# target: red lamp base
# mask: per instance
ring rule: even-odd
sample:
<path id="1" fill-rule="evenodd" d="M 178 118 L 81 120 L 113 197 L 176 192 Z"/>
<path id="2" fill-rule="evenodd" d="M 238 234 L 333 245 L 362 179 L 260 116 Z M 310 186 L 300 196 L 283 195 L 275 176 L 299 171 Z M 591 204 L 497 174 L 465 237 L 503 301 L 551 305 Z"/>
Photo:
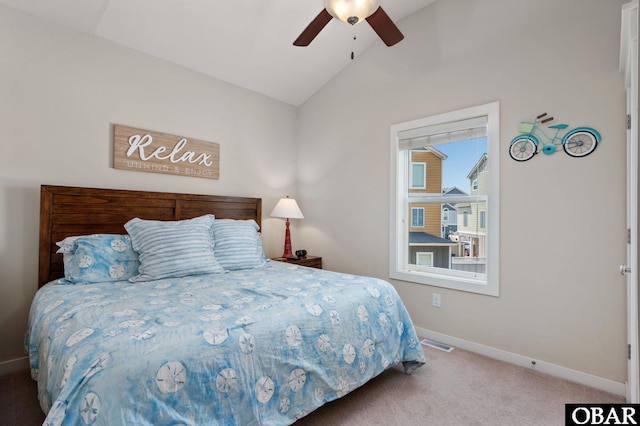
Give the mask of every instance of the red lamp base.
<path id="1" fill-rule="evenodd" d="M 284 250 L 282 257 L 282 258 L 286 258 L 293 257 L 290 233 L 290 220 L 287 218 L 285 223 L 286 227 L 285 233 Z"/>

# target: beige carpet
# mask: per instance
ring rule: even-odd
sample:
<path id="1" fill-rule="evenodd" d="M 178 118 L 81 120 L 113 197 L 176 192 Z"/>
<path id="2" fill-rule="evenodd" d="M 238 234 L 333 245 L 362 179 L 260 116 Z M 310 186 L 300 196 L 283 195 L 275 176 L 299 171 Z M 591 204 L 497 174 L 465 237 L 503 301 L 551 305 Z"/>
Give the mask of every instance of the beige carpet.
<path id="1" fill-rule="evenodd" d="M 425 347 L 427 364 L 410 376 L 395 368 L 386 372 L 364 388 L 353 392 L 346 397 L 322 407 L 310 416 L 297 422 L 296 426 L 343 425 L 400 425 L 404 426 L 419 425 L 457 426 L 468 425 L 522 425 L 541 426 L 564 425 L 564 403 L 625 403 L 624 398 L 543 374 L 529 369 L 512 365 L 458 349 L 450 353 Z"/>
<path id="2" fill-rule="evenodd" d="M 399 367 L 387 371 L 362 388 L 358 389 L 341 399 L 328 404 L 297 422 L 296 426 L 380 425 L 391 426 L 431 425 L 446 426 L 485 425 L 498 426 L 502 425 L 541 426 L 564 425 L 564 403 L 624 403 L 624 398 L 542 374 L 535 371 L 494 360 L 458 349 L 450 353 L 424 347 L 428 363 L 409 377 Z M 41 412 L 36 397 L 36 386 L 27 371 L 0 377 L 0 425 L 36 426 L 42 423 L 44 416 Z"/>

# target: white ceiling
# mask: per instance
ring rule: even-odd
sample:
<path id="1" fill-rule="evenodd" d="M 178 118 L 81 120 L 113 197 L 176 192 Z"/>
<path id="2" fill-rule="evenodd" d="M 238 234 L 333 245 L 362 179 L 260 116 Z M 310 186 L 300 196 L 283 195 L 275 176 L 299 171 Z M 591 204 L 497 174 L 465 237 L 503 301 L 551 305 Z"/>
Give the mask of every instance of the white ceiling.
<path id="1" fill-rule="evenodd" d="M 334 18 L 308 47 L 296 47 L 291 44 L 324 7 L 324 0 L 25 0 L 0 0 L 0 3 L 78 31 L 106 39 L 297 106 L 305 101 L 349 63 L 352 50 L 357 55 L 373 43 L 383 43 L 365 21 L 352 27 Z M 401 19 L 436 0 L 381 0 L 380 4 L 402 32 Z"/>

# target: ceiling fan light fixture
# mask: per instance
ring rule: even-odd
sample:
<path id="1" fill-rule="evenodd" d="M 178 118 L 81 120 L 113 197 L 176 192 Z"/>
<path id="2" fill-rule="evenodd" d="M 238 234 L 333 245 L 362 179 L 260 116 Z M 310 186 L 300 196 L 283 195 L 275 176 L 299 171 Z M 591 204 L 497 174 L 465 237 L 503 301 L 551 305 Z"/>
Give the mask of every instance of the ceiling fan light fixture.
<path id="1" fill-rule="evenodd" d="M 376 11 L 378 7 L 378 0 L 326 0 L 325 3 L 326 10 L 334 17 L 347 24 L 353 25 L 364 20 Z"/>

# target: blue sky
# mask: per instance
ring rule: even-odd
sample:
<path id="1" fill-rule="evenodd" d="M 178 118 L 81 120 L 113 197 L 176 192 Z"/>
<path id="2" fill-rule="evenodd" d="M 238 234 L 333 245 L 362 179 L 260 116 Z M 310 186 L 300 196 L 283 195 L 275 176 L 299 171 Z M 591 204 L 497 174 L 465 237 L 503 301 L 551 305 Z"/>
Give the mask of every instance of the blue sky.
<path id="1" fill-rule="evenodd" d="M 470 188 L 470 182 L 467 176 L 482 155 L 487 152 L 487 137 L 435 145 L 434 147 L 449 157 L 443 162 L 443 180 L 442 187 L 447 187 L 456 186 L 469 194 Z"/>

